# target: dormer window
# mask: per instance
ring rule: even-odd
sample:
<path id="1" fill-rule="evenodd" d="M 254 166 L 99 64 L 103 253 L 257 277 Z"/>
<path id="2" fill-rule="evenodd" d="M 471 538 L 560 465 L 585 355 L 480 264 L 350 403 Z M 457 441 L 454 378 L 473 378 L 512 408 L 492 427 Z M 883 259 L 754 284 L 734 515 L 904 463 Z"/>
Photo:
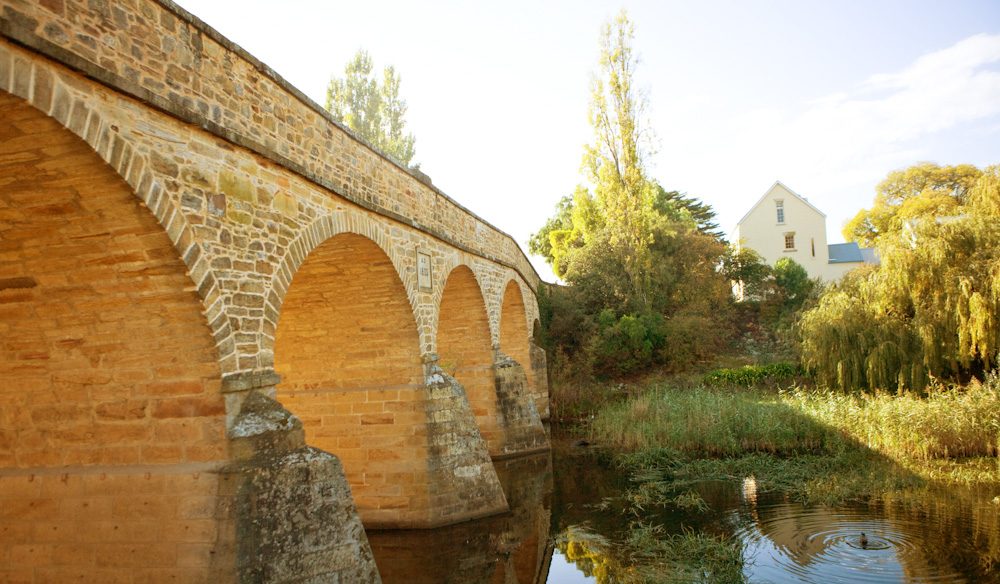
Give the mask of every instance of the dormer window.
<path id="1" fill-rule="evenodd" d="M 775 200 L 776 210 L 777 224 L 784 224 L 785 218 L 783 200 Z"/>

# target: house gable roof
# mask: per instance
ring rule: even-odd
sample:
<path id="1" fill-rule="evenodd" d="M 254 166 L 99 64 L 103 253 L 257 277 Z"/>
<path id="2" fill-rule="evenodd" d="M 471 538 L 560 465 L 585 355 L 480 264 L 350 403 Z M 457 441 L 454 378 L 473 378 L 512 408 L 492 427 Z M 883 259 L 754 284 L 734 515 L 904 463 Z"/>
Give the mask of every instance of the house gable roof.
<path id="1" fill-rule="evenodd" d="M 856 242 L 846 242 L 848 243 L 832 244 L 828 244 L 829 258 L 829 263 L 838 263 L 863 262 L 864 260 L 861 250 Z"/>
<path id="2" fill-rule="evenodd" d="M 780 185 L 782 188 L 822 216 L 825 221 L 826 215 L 803 197 L 788 187 L 779 180 L 776 180 L 775 182 L 760 198 L 740 220 L 736 224 L 738 228 L 749 216 L 768 196 L 774 189 Z"/>
<path id="3" fill-rule="evenodd" d="M 843 263 L 854 263 L 879 264 L 880 262 L 875 248 L 862 248 L 855 242 L 846 242 L 848 243 L 828 244 L 828 254 L 829 258 L 828 263 L 832 264 Z"/>

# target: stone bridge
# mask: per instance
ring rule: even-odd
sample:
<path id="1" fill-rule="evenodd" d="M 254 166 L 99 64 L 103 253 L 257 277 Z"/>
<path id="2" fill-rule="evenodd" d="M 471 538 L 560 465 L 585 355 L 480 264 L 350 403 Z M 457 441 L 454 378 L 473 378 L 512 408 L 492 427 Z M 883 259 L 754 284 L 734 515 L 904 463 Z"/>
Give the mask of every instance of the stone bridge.
<path id="1" fill-rule="evenodd" d="M 434 188 L 427 177 L 401 166 L 351 135 L 279 75 L 168 0 L 0 0 L 0 581 L 378 581 L 364 527 L 435 527 L 509 510 L 491 460 L 544 450 L 548 395 L 544 353 L 534 344 L 539 278 L 514 240 Z"/>

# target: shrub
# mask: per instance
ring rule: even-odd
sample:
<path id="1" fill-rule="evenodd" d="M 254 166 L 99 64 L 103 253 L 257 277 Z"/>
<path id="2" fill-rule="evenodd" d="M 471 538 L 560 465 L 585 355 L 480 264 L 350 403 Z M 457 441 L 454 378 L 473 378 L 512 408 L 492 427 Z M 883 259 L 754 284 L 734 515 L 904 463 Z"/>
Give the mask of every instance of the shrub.
<path id="1" fill-rule="evenodd" d="M 653 364 L 656 356 L 666 341 L 662 316 L 652 313 L 637 315 L 626 315 L 616 319 L 614 314 L 609 308 L 599 314 L 597 321 L 597 332 L 592 349 L 595 373 L 602 376 L 625 375 L 647 369 Z"/>
<path id="2" fill-rule="evenodd" d="M 752 387 L 765 384 L 777 384 L 790 381 L 803 373 L 799 366 L 791 363 L 775 363 L 764 365 L 748 365 L 743 367 L 718 369 L 707 374 L 704 378 L 704 383 L 709 386 L 718 387 Z"/>

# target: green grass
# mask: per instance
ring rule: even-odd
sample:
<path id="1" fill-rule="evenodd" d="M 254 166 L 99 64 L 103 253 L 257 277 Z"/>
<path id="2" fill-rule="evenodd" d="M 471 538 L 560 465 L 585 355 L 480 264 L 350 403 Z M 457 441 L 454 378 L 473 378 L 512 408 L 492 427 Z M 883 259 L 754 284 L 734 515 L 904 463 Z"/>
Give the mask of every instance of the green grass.
<path id="1" fill-rule="evenodd" d="M 797 390 L 783 395 L 783 401 L 818 422 L 840 430 L 869 448 L 897 460 L 916 460 L 923 461 L 972 457 L 996 456 L 1000 428 L 1000 385 L 993 378 L 986 384 L 975 384 L 962 388 L 934 388 L 924 397 L 912 394 L 895 396 L 886 393 L 849 395 L 830 391 L 811 391 Z"/>
<path id="2" fill-rule="evenodd" d="M 590 431 L 593 441 L 622 452 L 618 460 L 636 476 L 639 486 L 633 495 L 676 505 L 677 493 L 702 480 L 754 478 L 761 488 L 783 490 L 803 500 L 831 503 L 848 499 L 863 499 L 886 492 L 917 487 L 929 481 L 956 483 L 1000 483 L 997 449 L 1000 438 L 1000 381 L 994 374 L 984 383 L 961 388 L 937 388 L 927 395 L 851 394 L 822 390 L 724 390 L 701 387 L 678 389 L 664 383 L 654 384 L 617 403 L 608 405 L 595 416 Z"/>
<path id="3" fill-rule="evenodd" d="M 728 391 L 699 388 L 680 390 L 661 385 L 630 399 L 607 407 L 595 417 L 592 427 L 593 438 L 599 443 L 628 451 L 656 448 L 668 448 L 694 458 L 732 456 L 753 452 L 765 452 L 785 456 L 807 453 L 826 452 L 841 445 L 840 437 L 836 431 L 803 415 L 782 401 L 781 395 L 760 392 Z"/>

